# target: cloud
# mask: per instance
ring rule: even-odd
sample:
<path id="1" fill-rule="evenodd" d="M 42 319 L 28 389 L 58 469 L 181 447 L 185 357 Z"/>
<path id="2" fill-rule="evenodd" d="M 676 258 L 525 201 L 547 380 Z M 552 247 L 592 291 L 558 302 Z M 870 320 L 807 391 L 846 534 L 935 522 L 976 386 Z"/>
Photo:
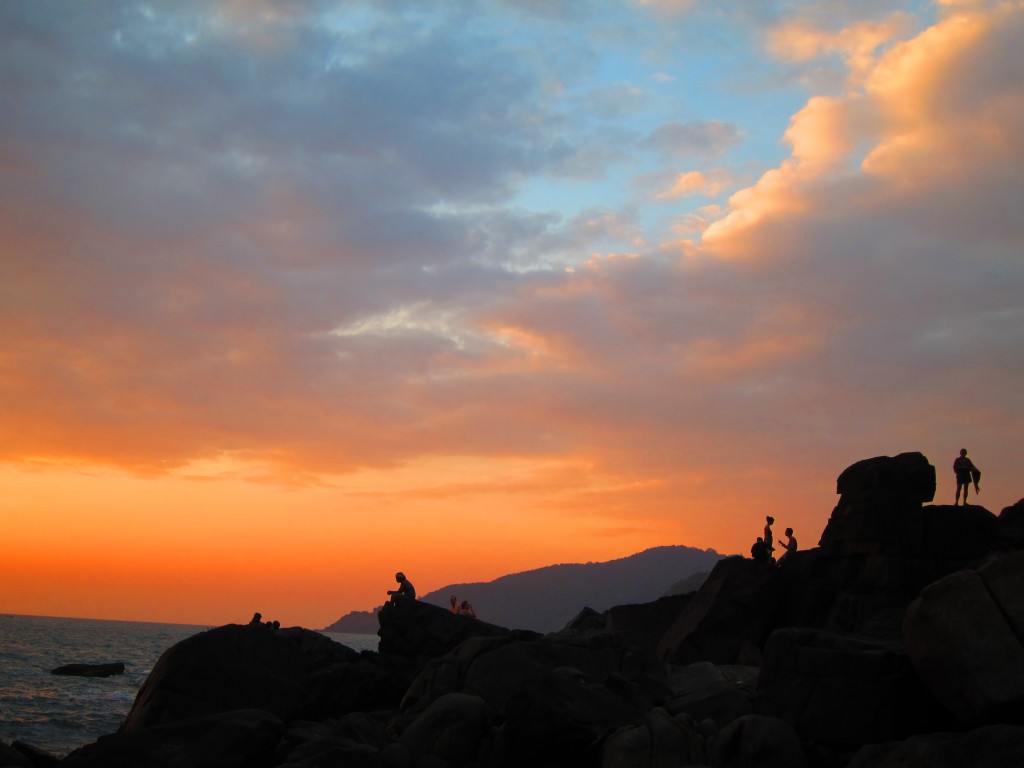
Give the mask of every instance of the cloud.
<path id="1" fill-rule="evenodd" d="M 719 155 L 742 141 L 743 135 L 736 125 L 724 122 L 712 121 L 695 121 L 686 123 L 674 122 L 660 126 L 649 134 L 641 143 L 642 147 L 660 152 L 669 157 L 677 157 L 690 155 L 711 156 Z"/>

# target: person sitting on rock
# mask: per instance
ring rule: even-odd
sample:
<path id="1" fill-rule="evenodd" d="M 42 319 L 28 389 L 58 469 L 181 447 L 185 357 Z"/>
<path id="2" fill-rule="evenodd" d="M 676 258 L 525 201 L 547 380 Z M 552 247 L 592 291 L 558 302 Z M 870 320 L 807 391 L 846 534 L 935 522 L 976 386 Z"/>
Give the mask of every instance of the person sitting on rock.
<path id="1" fill-rule="evenodd" d="M 965 507 L 967 504 L 969 486 L 973 482 L 975 487 L 976 493 L 981 492 L 978 484 L 980 477 L 980 472 L 973 463 L 967 456 L 967 449 L 961 449 L 959 456 L 953 461 L 953 470 L 955 474 L 957 484 L 956 493 L 955 506 L 959 504 L 961 488 L 963 492 L 963 502 Z"/>
<path id="2" fill-rule="evenodd" d="M 393 604 L 405 599 L 414 600 L 416 596 L 415 588 L 402 572 L 395 573 L 395 579 L 399 586 L 397 590 L 388 590 L 387 593 L 390 597 L 390 600 Z"/>
<path id="3" fill-rule="evenodd" d="M 463 600 L 460 605 L 458 611 L 459 615 L 475 618 L 477 617 L 474 609 L 471 603 L 467 600 Z"/>
<path id="4" fill-rule="evenodd" d="M 249 623 L 251 625 L 262 625 L 262 613 L 256 612 L 253 616 Z"/>
<path id="5" fill-rule="evenodd" d="M 797 551 L 798 545 L 797 539 L 793 535 L 793 528 L 786 528 L 784 533 L 788 540 L 782 544 L 786 551 L 778 560 L 780 566 L 789 559 L 792 554 Z"/>
<path id="6" fill-rule="evenodd" d="M 756 562 L 768 562 L 770 557 L 768 547 L 763 538 L 759 536 L 751 549 L 751 557 Z"/>

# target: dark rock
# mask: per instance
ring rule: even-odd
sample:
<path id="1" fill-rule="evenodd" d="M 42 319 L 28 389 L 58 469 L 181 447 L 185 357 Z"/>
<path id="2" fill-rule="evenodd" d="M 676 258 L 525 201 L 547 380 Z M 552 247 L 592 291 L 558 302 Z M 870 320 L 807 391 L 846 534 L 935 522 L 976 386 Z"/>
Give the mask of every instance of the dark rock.
<path id="1" fill-rule="evenodd" d="M 296 627 L 274 631 L 260 625 L 227 625 L 186 638 L 164 653 L 141 688 L 121 730 L 131 731 L 213 713 L 241 709 L 263 709 L 285 720 L 331 718 L 350 711 L 365 711 L 396 706 L 410 678 L 395 674 L 374 653 L 358 653 L 318 633 Z"/>
<path id="2" fill-rule="evenodd" d="M 33 768 L 51 768 L 59 763 L 59 759 L 45 750 L 32 744 L 19 740 L 15 740 L 12 744 L 12 748 L 23 756 Z"/>
<path id="3" fill-rule="evenodd" d="M 793 730 L 786 722 L 776 718 L 757 715 L 747 715 L 734 721 L 721 730 L 713 743 L 711 764 L 717 768 L 803 768 L 806 764 L 806 759 L 800 742 Z"/>
<path id="4" fill-rule="evenodd" d="M 504 721 L 497 735 L 494 751 L 495 766 L 557 766 L 561 768 L 598 765 L 603 739 L 623 725 L 641 721 L 650 708 L 650 704 L 633 695 L 624 695 L 606 683 L 569 668 L 557 668 L 541 679 L 527 681 L 510 696 L 505 706 Z"/>
<path id="5" fill-rule="evenodd" d="M 772 619 L 782 597 L 779 569 L 772 565 L 735 556 L 724 559 L 717 564 L 699 591 L 690 598 L 682 612 L 660 640 L 657 651 L 658 657 L 676 664 L 686 664 L 698 661 L 710 661 L 717 664 L 737 664 L 748 645 L 761 646 L 771 627 Z"/>
<path id="6" fill-rule="evenodd" d="M 653 602 L 640 604 L 614 606 L 607 611 L 606 628 L 619 636 L 624 644 L 639 648 L 653 656 L 657 654 L 658 645 L 668 630 L 679 617 L 692 598 L 694 593 L 665 596 Z M 704 574 L 701 583 L 708 579 Z"/>
<path id="7" fill-rule="evenodd" d="M 1019 768 L 1024 765 L 1024 725 L 995 725 L 980 728 L 966 733 L 937 733 L 915 736 L 903 742 L 865 746 L 855 756 L 847 768 Z"/>
<path id="8" fill-rule="evenodd" d="M 1015 504 L 1002 509 L 997 519 L 1000 541 L 1003 549 L 1014 550 L 1024 548 L 1024 498 Z"/>
<path id="9" fill-rule="evenodd" d="M 51 674 L 58 675 L 93 677 L 106 677 L 124 674 L 125 670 L 125 664 L 121 662 L 105 663 L 93 664 L 77 663 L 60 666 L 51 670 Z"/>
<path id="10" fill-rule="evenodd" d="M 662 705 L 671 715 L 686 714 L 696 721 L 712 720 L 719 728 L 744 715 L 752 714 L 759 673 L 758 667 L 721 665 L 714 665 L 708 662 L 698 662 L 686 666 L 669 668 L 668 685 L 671 691 L 670 698 Z"/>
<path id="11" fill-rule="evenodd" d="M 976 571 L 963 571 L 952 574 L 927 587 L 908 609 L 904 623 L 904 638 L 909 655 L 918 674 L 939 701 L 964 724 L 975 724 L 1000 716 L 1024 715 L 1024 562 L 1024 552 L 1018 552 L 990 562 Z"/>
<path id="12" fill-rule="evenodd" d="M 27 756 L 13 747 L 0 741 L 0 766 L 19 768 L 34 768 Z"/>
<path id="13" fill-rule="evenodd" d="M 449 610 L 417 600 L 407 600 L 385 605 L 378 614 L 380 624 L 379 635 L 379 650 L 381 654 L 391 654 L 405 657 L 419 663 L 442 656 L 471 637 L 514 636 L 511 630 L 486 623 L 470 617 L 454 614 Z M 537 636 L 534 632 L 527 636 Z"/>
<path id="14" fill-rule="evenodd" d="M 59 763 L 60 768 L 195 768 L 203 766 L 221 768 L 245 768 L 258 765 L 270 765 L 272 756 L 285 727 L 280 719 L 266 711 L 249 709 L 218 713 L 102 737 L 95 742 L 75 750 Z"/>
<path id="15" fill-rule="evenodd" d="M 492 738 L 491 727 L 487 714 L 485 702 L 480 697 L 458 693 L 450 693 L 436 699 L 401 735 L 399 741 L 418 763 L 429 756 L 443 760 L 450 765 L 459 766 L 478 763 L 483 745 Z"/>
<path id="16" fill-rule="evenodd" d="M 826 744 L 843 751 L 868 743 L 893 740 L 917 732 L 941 713 L 922 686 L 899 641 L 886 641 L 807 628 L 788 628 L 775 631 L 768 640 L 759 678 L 755 711 L 777 717 L 789 723 L 800 737 L 810 742 Z"/>
<path id="17" fill-rule="evenodd" d="M 936 470 L 920 452 L 907 452 L 894 457 L 882 456 L 858 461 L 842 472 L 837 479 L 837 491 L 847 502 L 874 501 L 902 504 L 906 503 L 920 505 L 933 500 L 936 488 Z"/>
<path id="18" fill-rule="evenodd" d="M 639 765 L 654 768 L 674 768 L 678 766 L 688 766 L 701 765 L 707 763 L 707 750 L 704 736 L 692 719 L 685 715 L 673 717 L 660 708 L 653 708 L 640 724 L 623 726 L 609 736 L 603 743 L 600 768 L 634 768 Z"/>

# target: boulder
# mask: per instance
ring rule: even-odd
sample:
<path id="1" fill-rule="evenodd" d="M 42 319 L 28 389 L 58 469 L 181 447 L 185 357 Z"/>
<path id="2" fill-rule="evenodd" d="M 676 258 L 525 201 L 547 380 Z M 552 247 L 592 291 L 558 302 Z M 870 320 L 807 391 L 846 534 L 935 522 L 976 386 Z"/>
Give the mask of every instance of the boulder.
<path id="1" fill-rule="evenodd" d="M 936 488 L 936 471 L 924 455 L 918 452 L 907 452 L 893 457 L 881 456 L 858 461 L 842 472 L 837 479 L 837 493 L 848 502 L 875 501 L 882 500 L 919 506 L 933 500 Z"/>
<path id="2" fill-rule="evenodd" d="M 639 765 L 651 768 L 672 768 L 705 764 L 707 760 L 707 750 L 704 736 L 693 720 L 685 715 L 673 717 L 660 708 L 653 708 L 641 723 L 620 727 L 603 742 L 600 766 L 604 768 L 634 768 Z"/>
<path id="3" fill-rule="evenodd" d="M 639 604 L 614 606 L 606 612 L 606 629 L 619 635 L 623 644 L 636 647 L 655 657 L 661 639 L 679 617 L 695 593 L 664 596 L 653 602 Z M 706 576 L 702 574 L 702 579 L 706 580 Z"/>
<path id="4" fill-rule="evenodd" d="M 984 727 L 965 733 L 942 732 L 916 736 L 901 742 L 866 746 L 856 753 L 848 768 L 1018 768 L 1024 764 L 1024 725 L 994 725 Z"/>
<path id="5" fill-rule="evenodd" d="M 1014 504 L 1002 509 L 997 519 L 1001 545 L 1004 550 L 1014 550 L 1024 548 L 1024 498 Z"/>
<path id="6" fill-rule="evenodd" d="M 604 739 L 620 727 L 643 720 L 651 706 L 621 679 L 598 680 L 570 668 L 558 668 L 539 680 L 528 680 L 511 695 L 505 706 L 504 721 L 497 734 L 491 764 L 498 768 L 529 765 L 538 767 L 580 768 L 598 765 Z"/>
<path id="7" fill-rule="evenodd" d="M 394 672 L 373 652 L 358 653 L 316 632 L 299 628 L 275 630 L 263 625 L 228 625 L 203 632 L 179 642 L 163 654 L 140 689 L 121 730 L 132 731 L 213 713 L 242 709 L 263 709 L 286 721 L 300 718 L 321 719 L 349 712 L 396 707 L 411 678 Z"/>
<path id="8" fill-rule="evenodd" d="M 28 757 L 13 747 L 0 741 L 0 766 L 7 768 L 34 768 Z"/>
<path id="9" fill-rule="evenodd" d="M 893 740 L 917 732 L 941 713 L 921 685 L 900 642 L 835 633 L 812 628 L 786 628 L 775 631 L 768 640 L 759 677 L 755 711 L 781 719 L 790 724 L 803 740 L 845 750 L 867 743 Z"/>
<path id="10" fill-rule="evenodd" d="M 470 638 L 477 637 L 526 636 L 537 637 L 537 633 L 517 632 L 469 617 L 455 614 L 449 610 L 418 600 L 406 600 L 398 602 L 385 604 L 378 613 L 379 625 L 379 653 L 401 656 L 420 664 L 432 659 L 442 656 Z"/>
<path id="11" fill-rule="evenodd" d="M 657 657 L 676 664 L 683 665 L 699 661 L 708 661 L 718 664 L 729 664 L 755 662 L 760 648 L 767 636 L 782 595 L 779 569 L 773 565 L 734 556 L 719 561 L 705 582 L 686 604 L 681 613 L 661 638 L 657 648 Z"/>
<path id="12" fill-rule="evenodd" d="M 58 675 L 93 677 L 106 677 L 124 674 L 126 665 L 122 662 L 115 662 L 113 663 L 100 663 L 96 664 L 76 663 L 60 666 L 51 670 L 51 674 Z"/>
<path id="13" fill-rule="evenodd" d="M 250 709 L 216 713 L 137 730 L 104 736 L 93 743 L 75 750 L 60 762 L 60 768 L 194 768 L 202 766 L 221 768 L 245 768 L 256 765 L 269 765 L 284 729 L 280 719 L 266 711 Z"/>
<path id="14" fill-rule="evenodd" d="M 402 732 L 399 742 L 418 762 L 428 757 L 439 759 L 452 766 L 470 765 L 479 762 L 479 757 L 483 744 L 491 739 L 492 735 L 484 701 L 480 697 L 457 693 L 450 693 L 438 698 L 407 728 Z"/>
<path id="15" fill-rule="evenodd" d="M 904 639 L 909 656 L 917 673 L 934 695 L 962 724 L 976 724 L 1011 713 L 1024 713 L 1024 578 L 1024 551 L 994 561 L 976 571 L 963 571 L 952 574 L 928 586 L 907 610 L 904 622 Z"/>
<path id="16" fill-rule="evenodd" d="M 711 764 L 717 768 L 803 768 L 807 762 L 800 741 L 790 726 L 780 719 L 758 715 L 747 715 L 732 722 L 719 732 L 713 743 Z"/>
<path id="17" fill-rule="evenodd" d="M 698 722 L 711 719 L 719 728 L 742 716 L 753 713 L 753 703 L 756 693 L 759 669 L 755 667 L 747 666 L 715 665 L 708 662 L 698 662 L 684 666 L 674 666 L 670 668 L 667 683 L 671 693 L 661 706 L 672 715 L 684 714 Z"/>

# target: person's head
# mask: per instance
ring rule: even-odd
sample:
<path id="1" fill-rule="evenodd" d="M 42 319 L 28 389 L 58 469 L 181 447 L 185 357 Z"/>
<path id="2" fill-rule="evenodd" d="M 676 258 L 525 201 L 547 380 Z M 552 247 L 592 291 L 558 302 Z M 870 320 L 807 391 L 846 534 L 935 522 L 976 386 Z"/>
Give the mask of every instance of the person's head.
<path id="1" fill-rule="evenodd" d="M 758 544 L 763 543 L 763 537 L 759 536 L 758 536 L 756 541 L 757 541 Z"/>
<path id="2" fill-rule="evenodd" d="M 395 575 L 395 580 L 400 583 L 406 580 L 404 573 L 398 571 Z"/>
<path id="3" fill-rule="evenodd" d="M 769 525 L 774 524 L 775 520 L 774 517 L 770 516 L 766 516 L 766 520 Z"/>
<path id="4" fill-rule="evenodd" d="M 465 608 L 469 608 L 470 604 L 468 600 L 463 600 L 461 604 L 461 607 Z"/>
<path id="5" fill-rule="evenodd" d="M 793 532 L 793 528 L 786 528 L 785 531 L 785 535 L 790 536 L 792 536 Z"/>
<path id="6" fill-rule="evenodd" d="M 960 456 L 962 456 L 962 457 L 967 455 L 967 449 L 963 448 L 960 451 Z"/>

